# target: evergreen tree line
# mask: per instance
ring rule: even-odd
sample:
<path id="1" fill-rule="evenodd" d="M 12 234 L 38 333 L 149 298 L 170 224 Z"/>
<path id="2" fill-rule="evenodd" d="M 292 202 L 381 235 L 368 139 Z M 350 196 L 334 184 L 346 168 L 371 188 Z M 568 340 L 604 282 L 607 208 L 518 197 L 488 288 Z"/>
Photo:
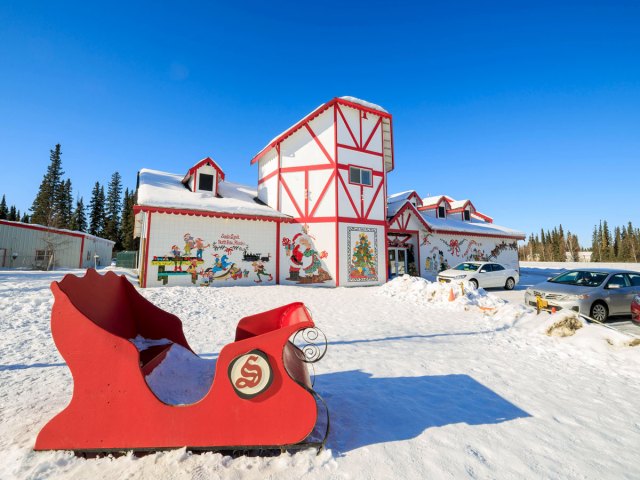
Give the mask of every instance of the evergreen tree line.
<path id="1" fill-rule="evenodd" d="M 606 220 L 595 226 L 592 234 L 591 261 L 596 262 L 638 262 L 640 258 L 640 228 L 634 228 L 631 222 L 621 227 L 616 226 L 612 232 Z"/>
<path id="2" fill-rule="evenodd" d="M 83 197 L 77 197 L 74 208 L 71 179 L 63 177 L 61 154 L 61 145 L 57 144 L 50 152 L 50 163 L 44 176 L 30 210 L 31 216 L 25 213 L 22 217 L 14 205 L 8 208 L 4 194 L 0 203 L 0 219 L 5 219 L 84 232 L 114 241 L 114 251 L 125 250 L 136 250 L 136 245 L 133 237 L 134 223 L 133 207 L 135 203 L 135 192 L 126 188 L 123 197 L 121 175 L 117 171 L 113 173 L 107 186 L 106 195 L 104 186 L 97 181 L 93 188 L 89 205 L 85 206 Z"/>
<path id="3" fill-rule="evenodd" d="M 575 261 L 579 260 L 580 245 L 577 235 L 573 234 L 569 231 L 565 233 L 561 224 L 559 227 L 546 231 L 542 228 L 539 236 L 531 234 L 524 246 L 519 247 L 519 259 L 527 261 L 552 261 L 556 262 Z"/>
<path id="4" fill-rule="evenodd" d="M 8 220 L 13 221 L 19 221 L 25 223 L 29 223 L 29 217 L 27 213 L 21 214 L 20 210 L 17 209 L 15 205 L 8 206 L 4 193 L 0 202 L 0 219 Z"/>

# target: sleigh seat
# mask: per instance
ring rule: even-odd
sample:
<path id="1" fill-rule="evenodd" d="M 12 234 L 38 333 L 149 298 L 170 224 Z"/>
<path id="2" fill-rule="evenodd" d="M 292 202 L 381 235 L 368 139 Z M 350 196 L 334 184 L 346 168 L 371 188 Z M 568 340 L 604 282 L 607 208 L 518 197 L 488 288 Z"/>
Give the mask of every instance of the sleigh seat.
<path id="1" fill-rule="evenodd" d="M 201 388 L 204 395 L 188 404 L 174 405 L 163 402 L 152 390 L 146 380 L 157 369 L 161 369 L 173 350 L 197 358 L 185 338 L 179 318 L 155 306 L 140 295 L 128 280 L 111 272 L 101 275 L 91 268 L 83 278 L 67 274 L 62 281 L 51 283 L 54 299 L 51 318 L 52 337 L 72 373 L 74 385 L 71 403 L 43 427 L 36 440 L 35 450 L 71 450 L 85 452 L 101 452 L 135 450 L 149 451 L 183 447 L 195 450 L 217 450 L 267 448 L 322 447 L 328 434 L 328 410 L 325 430 L 318 441 L 310 439 L 321 410 L 327 408 L 313 389 L 307 365 L 321 359 L 326 350 L 326 342 L 317 342 L 325 337 L 316 328 L 304 304 L 294 303 L 241 319 L 237 325 L 235 340 L 224 347 L 215 362 L 215 375 Z"/>

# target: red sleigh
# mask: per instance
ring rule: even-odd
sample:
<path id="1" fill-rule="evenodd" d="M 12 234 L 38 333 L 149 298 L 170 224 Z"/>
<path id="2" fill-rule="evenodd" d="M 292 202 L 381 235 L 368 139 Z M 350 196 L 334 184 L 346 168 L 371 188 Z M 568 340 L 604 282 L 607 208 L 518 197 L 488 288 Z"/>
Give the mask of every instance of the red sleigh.
<path id="1" fill-rule="evenodd" d="M 329 430 L 328 411 L 325 426 L 317 425 L 320 410 L 326 410 L 326 406 L 313 390 L 306 364 L 319 360 L 326 352 L 326 342 L 318 346 L 308 341 L 320 335 L 303 303 L 295 303 L 241 319 L 237 326 L 235 341 L 222 348 L 215 366 L 215 376 L 207 394 L 197 402 L 186 405 L 171 405 L 161 402 L 148 385 L 144 377 L 161 365 L 175 344 L 193 353 L 183 335 L 181 320 L 145 300 L 126 279 L 111 272 L 103 276 L 90 269 L 85 277 L 67 276 L 60 282 L 51 283 L 55 299 L 51 320 L 52 334 L 57 347 L 72 372 L 74 383 L 72 399 L 67 407 L 46 424 L 37 437 L 35 450 L 61 449 L 88 452 L 136 450 L 143 451 L 184 447 L 195 450 L 248 450 L 260 448 L 290 448 L 311 446 L 322 448 Z M 129 340 L 139 336 L 152 340 L 166 339 L 165 343 L 141 351 Z M 322 431 L 318 440 L 312 440 L 320 426 Z M 304 347 L 297 342 L 302 336 L 307 343 Z"/>

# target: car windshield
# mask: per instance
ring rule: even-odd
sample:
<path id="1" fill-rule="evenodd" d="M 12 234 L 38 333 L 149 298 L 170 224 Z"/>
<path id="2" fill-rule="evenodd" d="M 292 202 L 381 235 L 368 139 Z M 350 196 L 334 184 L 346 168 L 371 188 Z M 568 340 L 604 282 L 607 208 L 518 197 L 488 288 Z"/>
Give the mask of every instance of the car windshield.
<path id="1" fill-rule="evenodd" d="M 475 263 L 462 263 L 453 268 L 454 270 L 467 271 L 477 271 L 480 265 Z"/>
<path id="2" fill-rule="evenodd" d="M 569 271 L 561 274 L 549 280 L 549 282 L 571 285 L 594 287 L 600 286 L 609 274 L 604 272 L 584 271 L 576 270 L 578 271 Z"/>

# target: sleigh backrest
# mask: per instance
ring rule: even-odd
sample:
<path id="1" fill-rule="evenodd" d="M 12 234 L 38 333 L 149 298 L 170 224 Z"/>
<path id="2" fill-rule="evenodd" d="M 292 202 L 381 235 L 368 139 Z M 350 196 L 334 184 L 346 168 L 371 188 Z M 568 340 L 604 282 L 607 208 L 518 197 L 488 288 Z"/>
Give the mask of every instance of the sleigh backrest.
<path id="1" fill-rule="evenodd" d="M 87 318 L 105 330 L 115 335 L 127 339 L 136 338 L 138 331 L 130 300 L 126 290 L 125 279 L 114 274 L 100 275 L 94 269 L 87 270 L 86 277 L 79 277 L 72 275 L 66 275 L 62 281 L 58 283 L 59 288 L 65 293 L 75 308 Z"/>
<path id="2" fill-rule="evenodd" d="M 159 308 L 144 298 L 124 276 L 119 276 L 112 272 L 100 275 L 93 269 L 89 269 L 84 277 L 77 277 L 73 275 L 66 275 L 62 281 L 57 284 L 61 291 L 65 294 L 76 309 L 91 321 L 112 334 L 125 339 L 133 339 L 139 335 L 148 339 L 167 339 L 184 347 L 191 350 L 185 337 L 180 319 L 174 315 Z"/>

